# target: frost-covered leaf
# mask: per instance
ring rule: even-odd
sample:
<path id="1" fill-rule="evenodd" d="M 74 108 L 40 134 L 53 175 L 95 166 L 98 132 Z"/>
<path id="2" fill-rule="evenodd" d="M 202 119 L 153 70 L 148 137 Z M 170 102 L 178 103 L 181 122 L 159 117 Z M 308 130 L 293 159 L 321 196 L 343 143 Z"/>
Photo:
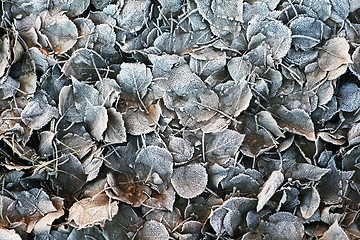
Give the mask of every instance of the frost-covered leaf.
<path id="1" fill-rule="evenodd" d="M 90 49 L 81 48 L 77 50 L 72 54 L 70 59 L 64 64 L 62 70 L 67 77 L 72 76 L 81 81 L 97 79 L 99 78 L 98 73 L 102 74 L 106 71 L 107 65 L 104 59 L 96 52 Z"/>
<path id="2" fill-rule="evenodd" d="M 20 240 L 22 239 L 19 234 L 18 235 L 14 229 L 10 229 L 2 228 L 1 226 L 0 231 L 0 237 L 1 239 L 14 240 Z"/>
<path id="3" fill-rule="evenodd" d="M 231 197 L 225 201 L 222 205 L 211 213 L 210 217 L 210 224 L 217 234 L 219 234 L 225 231 L 230 235 L 233 236 L 240 230 L 243 229 L 242 225 L 244 225 L 246 220 L 245 219 L 248 212 L 256 207 L 256 200 L 251 198 L 239 197 Z"/>
<path id="4" fill-rule="evenodd" d="M 58 148 L 61 152 L 63 154 L 73 154 L 79 158 L 80 159 L 82 159 L 89 152 L 91 147 L 93 146 L 93 142 L 90 140 L 76 134 L 70 133 L 65 134 L 62 138 L 58 140 Z"/>
<path id="5" fill-rule="evenodd" d="M 169 238 L 169 234 L 166 228 L 162 223 L 152 220 L 144 223 L 143 227 L 141 229 L 137 234 L 135 238 L 135 240 L 150 240 L 154 239 L 163 240 L 168 240 Z"/>
<path id="6" fill-rule="evenodd" d="M 219 18 L 222 18 L 230 20 L 234 20 L 242 22 L 243 21 L 242 17 L 243 11 L 243 1 L 241 0 L 240 1 L 236 0 L 224 1 L 226 0 L 213 0 L 211 4 L 211 8 L 215 16 Z"/>
<path id="7" fill-rule="evenodd" d="M 0 50 L 1 48 L 0 55 L 0 77 L 4 76 L 5 70 L 9 65 L 10 57 L 11 57 L 10 46 L 10 40 L 8 35 L 4 35 L 0 40 Z"/>
<path id="8" fill-rule="evenodd" d="M 98 106 L 103 104 L 103 99 L 98 90 L 97 90 L 91 85 L 81 82 L 80 82 L 76 79 L 72 77 L 72 84 L 73 96 L 77 110 L 84 116 L 86 111 L 93 110 L 94 106 Z"/>
<path id="9" fill-rule="evenodd" d="M 98 10 L 103 10 L 107 5 L 111 4 L 112 0 L 91 0 L 91 4 Z"/>
<path id="10" fill-rule="evenodd" d="M 334 222 L 324 234 L 322 238 L 319 239 L 324 240 L 330 240 L 334 239 L 343 240 L 348 240 L 349 238 L 343 229 L 338 225 L 338 221 L 336 219 Z"/>
<path id="11" fill-rule="evenodd" d="M 258 195 L 257 197 L 259 201 L 258 201 L 256 209 L 258 213 L 265 205 L 275 193 L 276 191 L 283 182 L 284 181 L 284 177 L 281 171 L 274 171 L 269 177 L 267 181 L 264 184 L 261 191 Z"/>
<path id="12" fill-rule="evenodd" d="M 46 26 L 42 30 L 42 31 L 48 38 L 51 44 L 51 46 L 54 50 L 54 52 L 60 54 L 66 52 L 74 46 L 77 40 L 78 36 L 78 32 L 75 24 L 71 21 L 67 19 L 58 19 Z"/>
<path id="13" fill-rule="evenodd" d="M 154 46 L 164 52 L 171 54 L 175 53 L 181 55 L 186 53 L 190 53 L 194 47 L 196 47 L 201 44 L 204 44 L 211 39 L 212 33 L 207 29 L 203 29 L 205 30 L 201 30 L 191 33 L 186 32 L 184 33 L 178 33 L 175 35 L 168 32 L 165 32 L 155 39 Z"/>
<path id="14" fill-rule="evenodd" d="M 96 226 L 92 226 L 94 227 L 90 227 L 81 229 L 73 228 L 71 232 L 66 234 L 64 237 L 64 239 L 69 240 L 88 239 L 105 240 L 106 240 L 109 238 L 105 235 L 103 230 Z"/>
<path id="15" fill-rule="evenodd" d="M 239 116 L 241 112 L 247 109 L 249 105 L 252 98 L 252 93 L 249 87 L 247 81 L 242 80 L 237 83 L 232 81 L 228 81 L 225 83 L 217 85 L 214 90 L 219 95 L 220 105 L 219 109 L 225 113 L 231 116 L 235 117 Z"/>
<path id="16" fill-rule="evenodd" d="M 100 169 L 102 167 L 104 160 L 100 155 L 101 153 L 101 149 L 99 150 L 94 150 L 89 153 L 84 159 L 82 163 L 83 167 L 84 167 L 84 171 L 87 176 L 87 180 L 85 181 L 89 182 L 93 180 L 99 175 Z"/>
<path id="17" fill-rule="evenodd" d="M 106 78 L 102 80 L 104 81 L 100 81 L 95 84 L 96 89 L 97 89 L 102 97 L 105 101 L 105 103 L 104 105 L 106 108 L 110 108 L 116 101 L 119 97 L 121 90 L 120 86 L 117 83 L 114 79 L 112 79 Z"/>
<path id="18" fill-rule="evenodd" d="M 279 137 L 285 137 L 283 133 L 281 131 L 276 121 L 269 112 L 265 111 L 260 111 L 262 112 L 258 112 L 256 116 L 258 124 L 263 127 L 270 131 L 273 134 Z"/>
<path id="19" fill-rule="evenodd" d="M 170 151 L 174 158 L 174 161 L 177 162 L 184 162 L 189 160 L 192 158 L 194 151 L 194 149 L 190 142 L 182 138 L 181 138 L 170 136 L 168 146 L 169 151 Z"/>
<path id="20" fill-rule="evenodd" d="M 148 0 L 128 0 L 130 1 L 125 1 L 125 3 L 117 19 L 118 26 L 125 30 L 129 32 L 134 32 L 140 30 L 143 25 L 145 24 L 149 6 L 151 2 Z"/>
<path id="21" fill-rule="evenodd" d="M 188 165 L 182 166 L 178 168 L 175 168 L 173 173 L 171 177 L 171 182 L 175 190 L 178 194 L 180 196 L 187 199 L 193 198 L 201 194 L 205 189 L 207 184 L 208 176 L 206 170 L 202 165 L 198 164 L 190 164 Z"/>
<path id="22" fill-rule="evenodd" d="M 306 0 L 302 2 L 304 5 L 310 8 L 315 12 L 316 12 L 320 20 L 325 21 L 330 17 L 331 11 L 331 5 L 330 0 Z"/>
<path id="23" fill-rule="evenodd" d="M 74 47 L 74 49 L 86 48 L 90 48 L 91 50 L 94 46 L 95 38 L 96 37 L 93 33 L 95 28 L 95 24 L 94 23 L 91 19 L 85 18 L 77 18 L 73 21 L 76 26 L 78 30 L 78 31 L 79 38 Z"/>
<path id="24" fill-rule="evenodd" d="M 285 176 L 289 178 L 302 180 L 305 179 L 313 181 L 319 181 L 324 175 L 330 171 L 330 169 L 325 168 L 321 168 L 310 164 L 304 163 L 296 163 L 286 172 Z"/>
<path id="25" fill-rule="evenodd" d="M 59 117 L 58 116 L 58 112 L 57 108 L 54 107 L 49 104 L 47 99 L 45 95 L 43 94 L 38 94 L 36 98 L 29 102 L 24 109 L 21 114 L 22 121 L 28 126 L 33 129 L 36 130 L 40 129 L 48 123 L 51 119 Z"/>
<path id="26" fill-rule="evenodd" d="M 199 123 L 204 123 L 216 115 L 216 111 L 212 109 L 218 109 L 219 103 L 219 99 L 215 92 L 208 88 L 202 80 L 194 74 L 191 71 L 187 64 L 182 64 L 181 66 L 173 68 L 171 72 L 171 76 L 168 81 L 170 86 L 166 86 L 170 89 L 165 92 L 164 103 L 167 108 L 176 112 L 181 124 L 192 129 L 196 129 L 200 128 Z"/>
<path id="27" fill-rule="evenodd" d="M 146 166 L 149 171 L 144 174 L 149 174 L 153 172 L 155 172 L 159 174 L 159 175 L 163 177 L 170 176 L 173 172 L 173 158 L 170 152 L 166 149 L 155 146 L 149 146 L 147 147 L 142 149 L 138 154 L 135 161 L 136 165 L 136 166 L 141 165 Z"/>
<path id="28" fill-rule="evenodd" d="M 278 124 L 280 127 L 289 131 L 295 133 L 305 136 L 308 140 L 313 141 L 315 141 L 316 137 L 314 131 L 314 125 L 311 118 L 310 117 L 304 110 L 300 109 L 295 109 L 290 111 L 283 106 L 278 105 L 271 108 L 271 111 L 276 119 Z"/>
<path id="29" fill-rule="evenodd" d="M 122 64 L 121 65 L 121 69 L 118 75 L 117 76 L 117 81 L 120 85 L 122 90 L 123 90 L 131 94 L 138 94 L 138 97 L 142 98 L 146 93 L 147 89 L 150 84 L 152 80 L 152 76 L 151 72 L 149 68 L 146 68 L 146 65 L 141 63 L 124 63 Z"/>
<path id="30" fill-rule="evenodd" d="M 106 219 L 108 220 L 115 216 L 118 211 L 118 205 L 116 201 L 109 203 L 109 198 L 105 194 L 101 194 L 92 198 L 86 198 L 79 201 L 73 204 L 69 211 L 69 216 L 68 221 L 71 223 L 73 220 L 77 228 L 80 229 L 92 226 L 96 224 L 104 224 Z"/>
<path id="31" fill-rule="evenodd" d="M 44 131 L 40 133 L 40 141 L 38 149 L 40 156 L 49 156 L 53 154 L 53 142 L 55 134 L 56 133 L 54 133 L 50 131 Z"/>
<path id="32" fill-rule="evenodd" d="M 73 0 L 70 2 L 65 1 L 61 0 L 54 0 L 53 2 L 54 6 L 53 6 L 55 11 L 66 11 L 66 15 L 70 17 L 73 17 L 77 16 L 81 14 L 88 8 L 90 4 L 90 0 Z"/>
<path id="33" fill-rule="evenodd" d="M 58 190 L 66 195 L 67 194 L 72 195 L 79 191 L 85 183 L 86 179 L 86 175 L 79 159 L 72 154 L 67 154 L 66 157 L 62 157 L 58 162 L 58 172 L 56 177 L 52 181 L 55 186 Z"/>
<path id="34" fill-rule="evenodd" d="M 352 59 L 353 63 L 349 65 L 349 68 L 352 72 L 354 74 L 358 77 L 359 80 L 360 78 L 360 47 L 357 47 L 353 53 L 352 55 Z"/>
<path id="35" fill-rule="evenodd" d="M 218 71 L 224 68 L 226 64 L 226 55 L 224 52 L 214 51 L 213 49 L 207 48 L 203 50 L 202 50 L 192 53 L 190 53 L 190 63 L 189 61 L 190 68 L 193 72 L 200 76 L 207 77 L 214 72 Z"/>
<path id="36" fill-rule="evenodd" d="M 342 23 L 348 16 L 350 10 L 349 1 L 347 0 L 330 0 L 331 6 L 331 13 L 330 18 L 334 21 L 338 23 Z"/>
<path id="37" fill-rule="evenodd" d="M 121 113 L 117 112 L 115 108 L 110 108 L 108 109 L 107 110 L 108 120 L 107 127 L 104 133 L 104 140 L 105 142 L 116 143 L 121 143 L 126 141 L 126 131 L 124 125 L 124 121 L 123 121 Z"/>
<path id="38" fill-rule="evenodd" d="M 249 41 L 258 34 L 261 34 L 265 36 L 264 42 L 268 44 L 271 48 L 270 52 L 271 51 L 274 59 L 280 59 L 286 55 L 290 48 L 292 39 L 291 38 L 291 30 L 287 26 L 283 25 L 280 21 L 274 20 L 264 20 L 262 21 L 256 21 L 247 28 L 247 38 Z"/>
<path id="39" fill-rule="evenodd" d="M 343 64 L 353 63 L 352 62 L 350 55 L 348 52 L 350 47 L 348 43 L 345 38 L 336 37 L 329 40 L 322 46 L 320 52 L 319 51 L 318 63 L 321 70 L 325 71 L 329 71 L 334 70 L 338 68 Z"/>
<path id="40" fill-rule="evenodd" d="M 158 174 L 153 174 L 152 177 L 152 181 L 156 186 L 160 188 L 160 194 L 153 194 L 153 196 L 145 201 L 145 204 L 148 206 L 155 207 L 168 210 L 172 212 L 174 209 L 174 205 L 176 197 L 176 193 L 172 185 L 170 183 L 166 188 L 163 184 L 163 183 L 162 179 L 161 181 L 159 176 L 155 176 Z"/>
<path id="41" fill-rule="evenodd" d="M 321 43 L 323 39 L 330 37 L 331 32 L 330 28 L 320 21 L 314 18 L 308 17 L 299 17 L 290 23 L 290 28 L 292 32 L 293 43 L 296 50 L 300 49 L 301 50 L 308 50 L 312 48 Z"/>
<path id="42" fill-rule="evenodd" d="M 326 204 L 338 204 L 342 199 L 347 190 L 348 184 L 347 182 L 351 179 L 355 172 L 353 171 L 341 171 L 336 169 L 336 170 L 333 169 L 327 173 L 321 180 L 317 188 L 321 198 L 321 201 L 325 203 Z"/>
<path id="43" fill-rule="evenodd" d="M 104 228 L 105 232 L 107 232 L 108 235 L 110 240 L 127 239 L 128 239 L 128 233 L 137 231 L 137 229 L 141 227 L 143 223 L 143 221 L 129 205 L 123 204 L 119 204 L 119 208 L 118 213 L 110 220 L 112 221 L 106 221 Z"/>
<path id="44" fill-rule="evenodd" d="M 252 67 L 250 63 L 246 58 L 242 57 L 237 57 L 230 60 L 227 65 L 228 70 L 233 80 L 237 83 L 241 80 L 248 76 L 251 72 L 251 69 Z"/>
<path id="45" fill-rule="evenodd" d="M 29 221 L 35 220 L 47 213 L 56 212 L 57 210 L 53 205 L 47 193 L 42 189 L 33 188 L 27 191 L 13 192 L 12 191 L 12 195 L 16 198 L 8 207 L 7 212 L 10 221 L 19 220 L 25 217 L 29 217 Z"/>
<path id="46" fill-rule="evenodd" d="M 206 134 L 205 137 L 205 155 L 207 159 L 212 160 L 217 160 L 218 158 L 222 158 L 233 157 L 238 150 L 245 136 L 245 135 L 239 133 L 235 131 L 227 129 L 223 131 L 218 133 Z"/>
<path id="47" fill-rule="evenodd" d="M 76 109 L 75 104 L 73 89 L 71 86 L 64 86 L 61 90 L 59 94 L 59 104 L 58 106 L 60 115 L 70 122 L 82 122 L 83 120 L 83 115 Z"/>
<path id="48" fill-rule="evenodd" d="M 14 96 L 20 86 L 20 83 L 11 77 L 9 76 L 5 77 L 2 77 L 0 80 L 0 99 L 5 99 Z"/>
<path id="49" fill-rule="evenodd" d="M 347 112 L 352 112 L 356 110 L 360 107 L 360 89 L 356 84 L 348 82 L 347 82 L 340 86 L 339 89 L 338 95 L 337 97 L 340 111 L 341 110 Z"/>
<path id="50" fill-rule="evenodd" d="M 315 212 L 318 208 L 320 204 L 320 196 L 317 190 L 313 187 L 309 188 L 304 189 L 302 192 L 301 191 L 303 197 L 301 201 L 300 210 L 301 213 L 303 218 L 307 219 L 311 217 Z"/>
<path id="51" fill-rule="evenodd" d="M 113 173 L 108 173 L 106 179 L 108 188 L 105 189 L 105 193 L 112 199 L 127 203 L 135 207 L 138 207 L 149 198 L 151 191 L 148 186 L 145 185 L 143 181 L 140 181 L 134 178 L 134 173 L 121 173 L 115 172 Z"/>
<path id="52" fill-rule="evenodd" d="M 270 216 L 267 223 L 266 228 L 267 232 L 266 239 L 289 240 L 299 240 L 303 238 L 304 232 L 304 227 L 299 218 L 298 218 L 290 213 L 286 212 L 279 212 Z"/>
<path id="53" fill-rule="evenodd" d="M 52 197 L 51 200 L 53 205 L 57 210 L 56 212 L 52 212 L 47 214 L 37 222 L 36 223 L 34 227 L 33 232 L 35 235 L 48 234 L 50 233 L 51 227 L 54 221 L 64 215 L 64 211 L 63 206 L 64 208 L 64 202 L 62 198 L 58 197 Z"/>
<path id="54" fill-rule="evenodd" d="M 240 117 L 241 125 L 239 125 L 239 132 L 245 135 L 245 137 L 241 145 L 240 149 L 243 154 L 250 157 L 257 157 L 261 153 L 267 149 L 272 148 L 276 142 L 270 131 L 263 127 L 259 126 L 254 117 L 245 117 L 245 115 Z"/>
<path id="55" fill-rule="evenodd" d="M 95 139 L 100 140 L 102 139 L 102 136 L 105 131 L 108 127 L 108 117 L 106 108 L 102 106 L 94 106 L 93 108 L 89 108 L 85 113 L 84 120 L 84 122 L 87 126 L 88 131 Z"/>

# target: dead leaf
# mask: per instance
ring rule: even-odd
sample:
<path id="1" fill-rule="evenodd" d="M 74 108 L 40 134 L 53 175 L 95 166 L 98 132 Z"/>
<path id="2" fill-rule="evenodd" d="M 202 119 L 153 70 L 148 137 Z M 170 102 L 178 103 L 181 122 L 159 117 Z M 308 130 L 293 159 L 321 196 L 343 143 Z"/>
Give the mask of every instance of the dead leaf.
<path id="1" fill-rule="evenodd" d="M 178 195 L 184 198 L 189 199 L 193 198 L 201 194 L 205 190 L 208 180 L 208 176 L 206 170 L 202 165 L 198 164 L 187 164 L 189 165 L 179 167 L 174 169 L 174 172 L 171 177 L 171 182 L 174 188 Z"/>
<path id="2" fill-rule="evenodd" d="M 303 196 L 302 201 L 301 199 L 300 211 L 303 217 L 306 219 L 310 218 L 315 212 L 319 207 L 320 203 L 320 196 L 317 190 L 313 187 L 309 188 L 307 188 L 301 191 L 301 193 Z"/>
<path id="3" fill-rule="evenodd" d="M 320 53 L 319 51 L 318 63 L 321 70 L 326 71 L 331 71 L 336 69 L 340 67 L 341 65 L 346 64 L 352 63 L 352 61 L 349 52 L 348 54 L 349 50 L 350 47 L 348 43 L 345 38 L 335 37 L 337 38 L 333 38 L 326 42 L 324 46 L 322 46 Z"/>
<path id="4" fill-rule="evenodd" d="M 310 117 L 304 110 L 300 109 L 295 109 L 290 111 L 283 106 L 278 105 L 272 107 L 270 111 L 274 114 L 274 118 L 275 116 L 280 127 L 289 131 L 295 133 L 305 136 L 308 140 L 313 141 L 317 140 L 314 131 L 314 125 L 311 118 Z"/>
<path id="5" fill-rule="evenodd" d="M 338 225 L 338 221 L 336 219 L 333 224 L 330 227 L 324 234 L 322 238 L 319 239 L 324 240 L 330 240 L 334 239 L 343 240 L 348 240 L 349 238 L 342 228 Z"/>
<path id="6" fill-rule="evenodd" d="M 258 200 L 259 200 L 256 209 L 258 213 L 265 205 L 275 193 L 278 188 L 280 187 L 284 180 L 284 177 L 281 171 L 273 171 L 272 173 L 264 184 L 260 192 L 257 196 Z"/>
<path id="7" fill-rule="evenodd" d="M 111 198 L 131 205 L 135 207 L 138 207 L 144 202 L 148 199 L 151 192 L 150 188 L 146 186 L 144 181 L 138 180 L 131 175 L 122 173 L 123 174 L 117 173 L 108 173 L 107 176 L 108 189 L 105 190 L 106 194 Z"/>
<path id="8" fill-rule="evenodd" d="M 303 238 L 304 232 L 304 227 L 299 218 L 298 218 L 290 213 L 286 212 L 279 212 L 270 216 L 267 223 L 266 227 L 267 233 L 266 237 L 269 239 L 286 240 L 299 240 Z"/>
<path id="9" fill-rule="evenodd" d="M 146 221 L 141 229 L 137 234 L 135 238 L 135 240 L 150 240 L 154 239 L 163 240 L 168 240 L 169 238 L 169 234 L 166 228 L 163 224 L 153 220 L 149 221 Z"/>
<path id="10" fill-rule="evenodd" d="M 79 229 L 86 228 L 95 225 L 104 225 L 106 220 L 111 220 L 115 216 L 118 211 L 118 205 L 116 201 L 111 202 L 105 194 L 101 194 L 93 198 L 87 198 L 83 199 L 78 202 L 74 203 L 69 210 L 69 216 L 68 221 L 73 224 Z"/>

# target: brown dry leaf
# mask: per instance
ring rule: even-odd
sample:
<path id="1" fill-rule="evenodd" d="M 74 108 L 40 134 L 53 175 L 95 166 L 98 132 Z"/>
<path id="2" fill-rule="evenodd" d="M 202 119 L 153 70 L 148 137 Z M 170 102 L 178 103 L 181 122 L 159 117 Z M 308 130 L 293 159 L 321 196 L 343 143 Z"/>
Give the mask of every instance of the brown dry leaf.
<path id="1" fill-rule="evenodd" d="M 346 64 L 352 63 L 351 56 L 350 58 L 349 50 L 350 46 L 345 38 L 336 37 L 326 42 L 319 53 L 318 62 L 320 69 L 324 71 L 331 71 L 336 69 L 340 67 L 341 65 Z"/>
<path id="2" fill-rule="evenodd" d="M 139 207 L 142 203 L 146 201 L 151 192 L 151 190 L 144 183 L 144 181 L 138 181 L 130 176 L 123 174 L 117 173 L 107 173 L 107 184 L 109 188 L 105 190 L 106 194 L 111 198 L 131 205 L 135 207 Z"/>
<path id="3" fill-rule="evenodd" d="M 282 128 L 294 133 L 299 134 L 305 136 L 308 140 L 313 141 L 317 140 L 314 131 L 314 125 L 311 118 L 310 117 L 304 110 L 300 109 L 289 110 L 285 107 L 280 105 L 276 105 L 271 108 L 271 112 L 273 113 L 275 118 L 277 118 L 278 125 Z"/>
<path id="4" fill-rule="evenodd" d="M 53 226 L 51 226 L 54 220 L 59 218 L 64 215 L 64 208 L 63 210 L 64 203 L 63 199 L 59 197 L 52 197 L 51 200 L 54 206 L 57 210 L 56 212 L 49 213 L 47 214 L 37 222 L 36 223 L 34 227 L 33 232 L 35 235 L 46 234 L 50 233 L 51 227 Z"/>
<path id="5" fill-rule="evenodd" d="M 115 216 L 118 211 L 118 205 L 116 201 L 111 202 L 109 198 L 106 194 L 101 194 L 92 198 L 85 198 L 78 202 L 74 203 L 72 207 L 69 210 L 69 216 L 68 221 L 73 225 L 79 229 L 86 228 L 95 225 L 104 225 L 106 220 L 111 220 Z"/>
<path id="6" fill-rule="evenodd" d="M 349 238 L 344 231 L 338 224 L 338 222 L 336 219 L 335 221 L 330 227 L 324 234 L 321 240 L 349 240 Z"/>
<path id="7" fill-rule="evenodd" d="M 147 106 L 147 112 L 142 109 L 137 103 L 131 103 L 127 108 L 126 112 L 123 113 L 123 118 L 127 132 L 132 135 L 137 135 L 146 134 L 151 132 L 155 130 L 156 125 L 159 120 L 161 111 L 160 107 L 157 103 Z"/>

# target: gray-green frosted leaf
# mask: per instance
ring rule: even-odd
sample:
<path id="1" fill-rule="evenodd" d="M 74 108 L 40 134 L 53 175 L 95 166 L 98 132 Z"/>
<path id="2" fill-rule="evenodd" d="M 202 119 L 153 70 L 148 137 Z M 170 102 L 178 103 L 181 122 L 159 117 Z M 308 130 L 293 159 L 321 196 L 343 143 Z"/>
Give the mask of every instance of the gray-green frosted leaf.
<path id="1" fill-rule="evenodd" d="M 170 176 L 173 172 L 173 158 L 170 152 L 166 149 L 155 146 L 148 146 L 150 147 L 143 148 L 138 154 L 136 158 L 135 163 L 137 165 L 143 165 L 147 167 L 152 171 L 157 173 L 161 176 Z"/>
<path id="2" fill-rule="evenodd" d="M 117 81 L 122 89 L 123 90 L 129 93 L 136 94 L 138 93 L 140 97 L 142 97 L 146 94 L 148 86 L 149 86 L 152 80 L 152 74 L 150 70 L 151 69 L 146 68 L 146 65 L 142 63 L 124 63 L 122 64 L 121 65 L 121 69 L 118 75 L 117 76 Z"/>
<path id="3" fill-rule="evenodd" d="M 137 234 L 135 238 L 135 240 L 150 240 L 154 239 L 163 240 L 168 240 L 170 236 L 165 226 L 161 223 L 154 220 L 150 220 L 150 221 L 145 222 L 143 226 L 139 232 Z"/>
<path id="4" fill-rule="evenodd" d="M 249 105 L 253 95 L 248 84 L 244 79 L 236 83 L 232 81 L 228 81 L 224 83 L 217 85 L 214 90 L 219 96 L 220 105 L 219 109 L 225 113 L 231 116 L 235 117 L 239 116 L 241 112 L 247 109 Z"/>
<path id="5" fill-rule="evenodd" d="M 320 196 L 317 190 L 313 187 L 305 189 L 301 192 L 303 197 L 301 201 L 300 207 L 300 211 L 303 217 L 303 218 L 307 219 L 311 217 L 315 212 L 318 208 L 320 204 Z"/>
<path id="6" fill-rule="evenodd" d="M 273 171 L 269 178 L 268 179 L 264 184 L 260 193 L 257 195 L 258 201 L 256 209 L 258 213 L 265 205 L 275 193 L 276 191 L 284 181 L 284 177 L 281 171 Z"/>
<path id="7" fill-rule="evenodd" d="M 199 164 L 187 164 L 189 165 L 182 166 L 178 168 L 175 168 L 173 173 L 171 177 L 171 182 L 175 190 L 179 196 L 184 198 L 189 199 L 193 198 L 199 195 L 205 190 L 208 180 L 208 176 L 205 167 Z"/>
<path id="8" fill-rule="evenodd" d="M 287 240 L 299 240 L 303 239 L 304 231 L 304 227 L 302 223 L 298 217 L 294 216 L 290 213 L 286 212 L 279 212 L 270 216 L 267 223 L 266 228 L 267 232 L 266 239 Z"/>
<path id="9" fill-rule="evenodd" d="M 352 112 L 356 110 L 360 107 L 360 88 L 355 84 L 353 83 L 347 82 L 340 86 L 340 87 L 337 98 L 338 99 L 339 109 L 346 112 Z"/>
<path id="10" fill-rule="evenodd" d="M 141 27 L 145 24 L 147 12 L 148 12 L 151 1 L 147 0 L 127 0 L 129 1 L 125 1 L 125 3 L 117 19 L 118 26 L 125 30 L 131 32 L 135 32 L 141 29 Z"/>
<path id="11" fill-rule="evenodd" d="M 210 159 L 211 160 L 216 160 L 219 158 L 233 157 L 237 151 L 238 151 L 245 136 L 246 135 L 244 135 L 232 130 L 227 129 L 225 130 L 217 133 L 207 134 L 205 136 L 205 152 L 206 158 Z"/>
<path id="12" fill-rule="evenodd" d="M 44 28 L 43 27 L 42 31 L 48 38 L 54 51 L 59 54 L 62 53 L 66 52 L 70 49 L 76 44 L 78 36 L 78 33 L 76 25 L 71 21 L 67 19 L 58 19 L 53 22 Z"/>
<path id="13" fill-rule="evenodd" d="M 104 140 L 105 142 L 114 143 L 122 143 L 126 141 L 126 131 L 121 113 L 117 112 L 115 108 L 109 108 L 108 110 L 107 108 L 108 122 L 107 127 L 104 133 Z"/>
<path id="14" fill-rule="evenodd" d="M 106 73 L 107 65 L 104 59 L 96 52 L 90 49 L 81 48 L 77 50 L 72 54 L 70 59 L 63 66 L 62 70 L 67 77 L 72 76 L 81 81 L 99 79 L 96 69 L 97 68 L 100 74 Z"/>
<path id="15" fill-rule="evenodd" d="M 330 28 L 320 21 L 314 18 L 310 17 L 299 17 L 290 23 L 290 29 L 292 32 L 292 36 L 293 40 L 292 43 L 295 47 L 296 50 L 300 49 L 301 50 L 308 50 L 314 47 L 320 43 L 324 39 L 330 37 L 331 32 Z"/>

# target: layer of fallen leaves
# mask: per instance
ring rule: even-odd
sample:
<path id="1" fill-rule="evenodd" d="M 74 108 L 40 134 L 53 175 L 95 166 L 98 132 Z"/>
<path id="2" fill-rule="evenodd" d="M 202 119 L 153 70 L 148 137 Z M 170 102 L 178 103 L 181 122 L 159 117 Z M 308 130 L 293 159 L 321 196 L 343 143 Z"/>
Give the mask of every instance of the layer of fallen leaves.
<path id="1" fill-rule="evenodd" d="M 0 239 L 140 239 L 238 239 L 247 240 L 360 239 L 359 218 L 360 178 L 360 3 L 356 0 L 73 0 L 18 0 L 1 2 L 0 59 Z"/>

